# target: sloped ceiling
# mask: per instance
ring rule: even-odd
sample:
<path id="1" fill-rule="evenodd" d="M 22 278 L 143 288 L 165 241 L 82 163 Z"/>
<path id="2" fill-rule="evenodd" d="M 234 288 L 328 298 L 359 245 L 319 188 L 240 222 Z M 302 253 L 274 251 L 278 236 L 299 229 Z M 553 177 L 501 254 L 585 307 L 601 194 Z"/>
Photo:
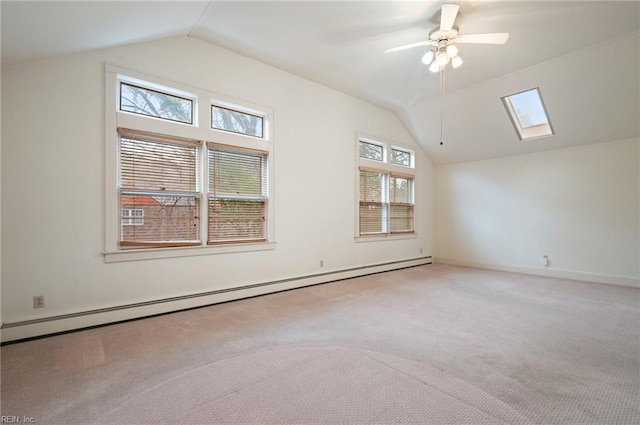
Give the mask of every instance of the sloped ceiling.
<path id="1" fill-rule="evenodd" d="M 427 2 L 378 1 L 374 2 L 314 1 L 280 2 L 209 1 L 205 2 L 2 2 L 2 64 L 34 60 L 53 56 L 171 36 L 189 36 L 205 40 L 333 88 L 394 110 L 435 163 L 452 163 L 639 136 L 640 2 L 584 1 L 551 2 L 479 1 L 455 2 L 461 6 L 457 22 L 461 33 L 508 32 L 512 35 L 506 45 L 459 45 L 464 66 L 446 73 L 444 103 L 440 97 L 440 79 L 419 61 L 426 47 L 384 55 L 385 48 L 426 39 L 429 30 L 438 24 L 438 13 L 444 1 Z M 501 96 L 539 86 L 556 132 L 554 137 L 519 143 L 500 100 Z M 440 147 L 441 125 L 444 145 Z"/>

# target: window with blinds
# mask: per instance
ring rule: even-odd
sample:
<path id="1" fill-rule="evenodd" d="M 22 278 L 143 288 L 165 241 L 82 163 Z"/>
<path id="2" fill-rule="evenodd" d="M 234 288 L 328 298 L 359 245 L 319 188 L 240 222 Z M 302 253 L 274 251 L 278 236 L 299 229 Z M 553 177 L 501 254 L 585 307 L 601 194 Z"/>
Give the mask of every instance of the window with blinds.
<path id="1" fill-rule="evenodd" d="M 408 233 L 414 233 L 414 218 L 413 189 L 414 177 L 412 172 L 400 173 L 398 166 L 412 167 L 411 152 L 390 147 L 386 144 L 365 142 L 359 141 L 360 158 L 366 160 L 374 159 L 382 162 L 379 166 L 360 161 L 359 170 L 359 184 L 358 231 L 360 236 L 384 236 L 393 234 Z M 386 155 L 388 149 L 392 155 Z M 370 150 L 369 145 L 376 148 Z M 378 153 L 371 156 L 371 152 Z"/>
<path id="2" fill-rule="evenodd" d="M 385 233 L 387 231 L 385 218 L 387 214 L 387 206 L 384 200 L 385 173 L 364 170 L 360 170 L 360 201 L 359 212 L 360 216 L 359 225 L 361 235 Z"/>
<path id="3" fill-rule="evenodd" d="M 412 188 L 413 178 L 394 176 L 392 173 L 389 178 L 389 189 L 390 211 L 389 223 L 390 233 L 413 232 L 413 215 Z"/>
<path id="4" fill-rule="evenodd" d="M 167 81 L 107 65 L 106 92 L 107 103 L 106 112 L 107 140 L 105 148 L 105 261 L 126 261 L 156 258 L 169 258 L 243 251 L 258 251 L 274 249 L 274 205 L 269 199 L 274 190 L 268 175 L 271 171 L 273 142 L 273 109 L 186 85 Z M 211 107 L 211 120 L 205 118 Z"/>
<path id="5" fill-rule="evenodd" d="M 265 152 L 236 149 L 210 144 L 208 148 L 209 184 L 208 207 L 208 244 L 215 244 L 235 242 L 261 242 L 267 240 L 267 156 Z"/>
<path id="6" fill-rule="evenodd" d="M 119 197 L 122 214 L 120 218 L 120 247 L 180 246 L 200 244 L 200 195 L 198 189 L 198 145 L 192 141 L 152 136 L 140 132 L 120 130 L 119 169 Z M 133 226 L 131 211 L 136 211 L 137 217 L 145 217 Z"/>

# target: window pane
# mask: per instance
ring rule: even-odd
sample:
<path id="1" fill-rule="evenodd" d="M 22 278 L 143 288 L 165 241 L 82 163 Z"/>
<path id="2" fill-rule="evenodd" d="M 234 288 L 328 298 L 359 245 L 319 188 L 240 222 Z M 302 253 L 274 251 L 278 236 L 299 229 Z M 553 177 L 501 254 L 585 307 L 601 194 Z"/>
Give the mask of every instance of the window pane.
<path id="1" fill-rule="evenodd" d="M 189 99 L 121 82 L 120 99 L 120 110 L 155 117 L 172 121 L 176 121 L 191 124 L 193 123 L 193 101 Z"/>
<path id="2" fill-rule="evenodd" d="M 509 96 L 508 98 L 512 105 L 521 127 L 524 129 L 534 126 L 549 123 L 537 89 L 533 89 L 527 91 Z"/>
<path id="3" fill-rule="evenodd" d="M 395 149 L 391 149 L 391 163 L 398 164 L 396 165 L 410 166 L 411 164 L 411 154 L 408 152 L 400 150 Z"/>
<path id="4" fill-rule="evenodd" d="M 237 111 L 230 109 L 212 105 L 211 109 L 212 113 L 211 124 L 212 128 L 222 130 L 263 138 L 263 117 Z"/>
<path id="5" fill-rule="evenodd" d="M 383 184 L 384 180 L 384 174 L 375 172 L 360 170 L 360 201 L 377 202 L 383 202 L 384 190 Z"/>
<path id="6" fill-rule="evenodd" d="M 209 222 L 208 237 L 209 243 L 238 242 L 246 241 L 244 242 L 262 241 L 266 240 L 266 202 L 262 200 L 230 199 L 209 198 Z"/>
<path id="7" fill-rule="evenodd" d="M 144 225 L 144 210 L 140 209 L 122 209 L 121 220 L 122 218 L 121 225 Z"/>
<path id="8" fill-rule="evenodd" d="M 121 136 L 120 151 L 120 175 L 121 187 L 125 189 L 142 189 L 154 191 L 196 191 L 197 182 L 196 175 L 197 146 L 193 144 L 186 144 L 130 138 L 126 136 Z"/>
<path id="9" fill-rule="evenodd" d="M 398 232 L 409 232 L 413 231 L 413 205 L 402 205 L 390 204 L 390 227 L 391 233 Z"/>
<path id="10" fill-rule="evenodd" d="M 132 193 L 124 191 L 121 195 L 121 205 L 123 212 L 128 209 L 130 216 L 122 215 L 121 245 L 141 245 L 157 243 L 180 242 L 195 242 L 200 241 L 199 198 L 194 196 L 170 196 Z M 126 220 L 140 220 L 139 225 L 127 225 Z"/>
<path id="11" fill-rule="evenodd" d="M 390 202 L 405 203 L 411 203 L 411 181 L 410 179 L 391 176 L 389 186 L 389 194 Z"/>
<path id="12" fill-rule="evenodd" d="M 209 184 L 210 190 L 216 194 L 239 195 L 266 195 L 266 155 L 231 151 L 214 148 L 209 148 Z"/>
<path id="13" fill-rule="evenodd" d="M 379 145 L 374 144 L 361 141 L 359 143 L 359 157 L 378 161 L 382 161 L 383 157 L 383 147 Z"/>
<path id="14" fill-rule="evenodd" d="M 232 242 L 246 242 L 263 241 L 267 239 L 266 210 L 267 179 L 266 168 L 267 159 L 266 154 L 241 151 L 234 151 L 214 147 L 209 149 L 209 186 L 210 190 L 208 212 L 209 217 L 208 244 Z"/>
<path id="15" fill-rule="evenodd" d="M 526 91 L 503 97 L 502 100 L 520 140 L 524 140 L 538 138 L 553 135 L 554 133 L 543 103 L 539 88 L 535 88 Z"/>
<path id="16" fill-rule="evenodd" d="M 387 206 L 386 204 L 371 202 L 360 202 L 359 215 L 359 230 L 361 235 L 369 234 L 386 233 L 386 226 Z"/>

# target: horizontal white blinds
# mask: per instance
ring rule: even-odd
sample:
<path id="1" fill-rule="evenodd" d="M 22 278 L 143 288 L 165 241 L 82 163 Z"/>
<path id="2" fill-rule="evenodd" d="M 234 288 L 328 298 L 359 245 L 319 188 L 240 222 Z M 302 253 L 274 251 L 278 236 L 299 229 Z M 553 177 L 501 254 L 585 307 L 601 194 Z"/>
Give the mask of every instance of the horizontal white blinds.
<path id="1" fill-rule="evenodd" d="M 360 168 L 359 235 L 369 235 L 395 233 L 413 232 L 414 227 L 412 188 L 413 178 L 405 175 L 388 174 L 370 169 Z"/>
<path id="2" fill-rule="evenodd" d="M 384 173 L 366 170 L 360 170 L 360 194 L 359 217 L 359 228 L 360 234 L 373 234 L 386 232 L 386 224 L 387 206 L 382 202 L 385 197 L 384 183 L 385 177 Z"/>
<path id="3" fill-rule="evenodd" d="M 392 175 L 389 178 L 389 198 L 390 202 L 407 203 L 411 203 L 411 179 Z"/>
<path id="4" fill-rule="evenodd" d="M 359 213 L 359 229 L 361 235 L 372 234 L 386 233 L 386 227 L 387 205 L 382 203 L 366 202 L 360 202 Z"/>
<path id="5" fill-rule="evenodd" d="M 200 198 L 191 196 L 167 196 L 155 194 L 128 194 L 124 191 L 121 195 L 121 205 L 124 213 L 127 209 L 144 210 L 143 217 L 137 218 L 137 223 L 131 225 L 132 219 L 125 216 L 121 218 L 121 246 L 175 246 L 199 244 L 200 236 Z"/>
<path id="6" fill-rule="evenodd" d="M 165 246 L 175 246 L 200 244 L 200 196 L 198 192 L 197 166 L 198 148 L 194 143 L 158 139 L 141 135 L 121 133 L 120 141 L 119 194 L 122 214 L 120 218 L 121 231 L 120 236 L 120 245 L 126 247 Z M 137 220 L 131 220 L 131 210 L 136 211 Z"/>
<path id="7" fill-rule="evenodd" d="M 413 205 L 403 204 L 396 204 L 392 203 L 390 206 L 390 233 L 413 232 Z"/>
<path id="8" fill-rule="evenodd" d="M 122 136 L 120 144 L 120 180 L 122 188 L 133 189 L 140 189 L 156 191 L 184 191 L 195 192 L 197 188 L 197 166 L 197 145 L 189 143 L 179 143 Z"/>
<path id="9" fill-rule="evenodd" d="M 262 196 L 266 194 L 266 155 L 260 152 L 236 151 L 213 146 L 208 148 L 209 164 L 209 183 L 210 191 L 217 195 L 235 195 Z"/>
<path id="10" fill-rule="evenodd" d="M 267 157 L 265 153 L 230 149 L 213 146 L 208 148 L 209 178 L 208 233 L 208 243 L 213 244 L 233 242 L 252 242 L 265 241 L 267 237 Z"/>
<path id="11" fill-rule="evenodd" d="M 376 172 L 365 170 L 360 170 L 360 201 L 377 202 L 382 202 L 384 193 L 384 184 L 383 186 L 385 175 L 381 172 Z"/>

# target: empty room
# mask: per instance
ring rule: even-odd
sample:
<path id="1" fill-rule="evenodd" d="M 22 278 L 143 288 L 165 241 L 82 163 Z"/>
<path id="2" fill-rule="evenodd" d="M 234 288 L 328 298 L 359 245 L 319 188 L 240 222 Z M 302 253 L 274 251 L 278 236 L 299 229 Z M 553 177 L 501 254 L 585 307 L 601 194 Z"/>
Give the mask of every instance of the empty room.
<path id="1" fill-rule="evenodd" d="M 640 1 L 4 1 L 0 2 L 1 75 L 0 423 L 73 424 L 412 424 L 633 425 L 640 421 Z"/>

